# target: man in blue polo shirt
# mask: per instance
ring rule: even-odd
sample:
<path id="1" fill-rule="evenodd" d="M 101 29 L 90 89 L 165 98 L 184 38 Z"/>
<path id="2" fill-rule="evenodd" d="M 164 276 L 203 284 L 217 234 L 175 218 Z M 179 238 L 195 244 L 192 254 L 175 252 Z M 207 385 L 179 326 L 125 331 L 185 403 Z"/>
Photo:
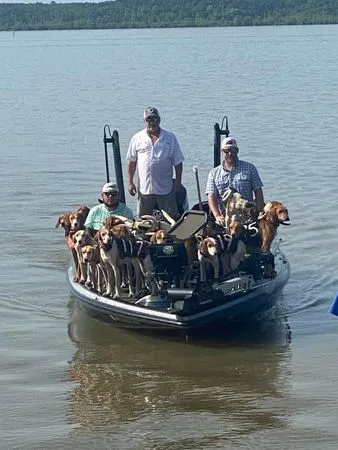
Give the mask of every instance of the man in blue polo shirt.
<path id="1" fill-rule="evenodd" d="M 214 216 L 217 223 L 221 225 L 225 225 L 225 220 L 224 216 L 225 210 L 222 200 L 222 195 L 230 188 L 234 189 L 245 199 L 251 202 L 255 201 L 257 210 L 261 212 L 264 207 L 264 197 L 262 188 L 263 184 L 256 168 L 253 164 L 239 159 L 238 156 L 239 149 L 236 140 L 231 137 L 227 137 L 222 141 L 221 148 L 224 158 L 221 164 L 210 171 L 207 182 L 206 189 L 206 193 L 208 196 L 208 202 L 210 210 Z"/>
<path id="2" fill-rule="evenodd" d="M 122 216 L 128 219 L 133 219 L 133 214 L 132 210 L 119 200 L 119 191 L 118 186 L 114 183 L 109 182 L 104 185 L 101 192 L 102 196 L 102 203 L 91 208 L 89 213 L 85 222 L 85 227 L 91 231 L 95 231 L 99 230 L 105 218 L 117 215 Z"/>

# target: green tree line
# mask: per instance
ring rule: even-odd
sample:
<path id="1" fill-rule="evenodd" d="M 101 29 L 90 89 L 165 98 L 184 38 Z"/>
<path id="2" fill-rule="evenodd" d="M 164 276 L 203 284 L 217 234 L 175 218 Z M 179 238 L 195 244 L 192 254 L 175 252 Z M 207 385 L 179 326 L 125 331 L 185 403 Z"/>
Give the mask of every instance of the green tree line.
<path id="1" fill-rule="evenodd" d="M 190 27 L 278 25 L 319 24 L 338 24 L 338 0 L 184 0 L 117 0 L 98 3 L 57 3 L 53 1 L 49 4 L 39 3 L 26 4 L 18 3 L 14 4 L 4 3 L 0 4 L 0 31 L 19 30 L 50 30 L 73 29 L 102 29 Z"/>

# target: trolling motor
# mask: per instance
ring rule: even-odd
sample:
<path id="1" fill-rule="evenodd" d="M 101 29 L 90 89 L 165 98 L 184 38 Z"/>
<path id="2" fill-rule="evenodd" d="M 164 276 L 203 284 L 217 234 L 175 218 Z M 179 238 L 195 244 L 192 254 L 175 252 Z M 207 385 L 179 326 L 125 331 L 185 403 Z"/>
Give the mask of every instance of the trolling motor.
<path id="1" fill-rule="evenodd" d="M 227 115 L 222 118 L 221 128 L 218 123 L 215 123 L 214 128 L 214 167 L 220 165 L 220 139 L 221 135 L 225 135 L 227 137 L 229 136 L 228 119 Z M 224 119 L 225 121 L 225 127 L 223 130 L 224 123 Z"/>
<path id="2" fill-rule="evenodd" d="M 108 151 L 107 144 L 111 143 L 112 145 L 114 165 L 115 168 L 116 182 L 119 189 L 120 201 L 126 204 L 125 197 L 125 193 L 124 188 L 122 167 L 121 158 L 120 148 L 119 137 L 117 130 L 114 130 L 112 135 L 109 125 L 106 124 L 104 127 L 104 139 L 103 137 L 105 155 L 106 177 L 107 182 L 111 181 L 110 180 L 109 169 L 109 164 Z"/>

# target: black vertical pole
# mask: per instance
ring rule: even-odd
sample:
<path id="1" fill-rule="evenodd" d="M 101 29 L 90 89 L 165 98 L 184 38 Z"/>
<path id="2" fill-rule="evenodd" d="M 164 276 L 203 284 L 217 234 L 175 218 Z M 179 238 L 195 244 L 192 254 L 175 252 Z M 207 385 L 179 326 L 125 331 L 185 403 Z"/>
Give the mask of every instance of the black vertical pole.
<path id="1" fill-rule="evenodd" d="M 220 165 L 220 128 L 218 123 L 215 123 L 214 126 L 214 167 Z"/>
<path id="2" fill-rule="evenodd" d="M 120 201 L 124 203 L 125 203 L 125 195 L 123 177 L 120 148 L 119 140 L 119 136 L 117 130 L 113 130 L 112 141 L 113 153 L 115 169 L 116 181 L 119 189 L 120 197 Z"/>
<path id="3" fill-rule="evenodd" d="M 218 123 L 215 123 L 214 128 L 214 167 L 220 165 L 220 157 L 221 139 L 221 135 L 225 135 L 227 138 L 229 135 L 228 120 L 227 116 L 224 116 L 222 121 L 221 128 L 220 127 Z M 225 129 L 223 129 L 224 120 L 225 118 Z"/>
<path id="4" fill-rule="evenodd" d="M 109 125 L 105 125 L 104 128 L 104 140 L 103 138 L 104 145 L 105 159 L 106 177 L 106 181 L 108 182 L 110 181 L 109 170 L 108 154 L 107 143 L 110 142 L 111 142 L 111 138 L 112 137 L 107 138 L 107 135 L 106 130 L 108 130 L 109 134 L 111 137 L 110 130 Z"/>

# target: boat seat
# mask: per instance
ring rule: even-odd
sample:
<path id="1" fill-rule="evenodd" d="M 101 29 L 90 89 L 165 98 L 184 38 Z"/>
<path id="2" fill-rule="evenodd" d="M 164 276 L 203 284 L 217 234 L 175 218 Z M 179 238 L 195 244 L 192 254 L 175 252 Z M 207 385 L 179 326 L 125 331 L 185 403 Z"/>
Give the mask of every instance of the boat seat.
<path id="1" fill-rule="evenodd" d="M 194 210 L 190 210 L 185 212 L 177 222 L 168 230 L 168 234 L 176 237 L 176 239 L 185 240 L 192 236 L 196 234 L 206 225 L 207 221 L 207 213 L 204 211 Z"/>

